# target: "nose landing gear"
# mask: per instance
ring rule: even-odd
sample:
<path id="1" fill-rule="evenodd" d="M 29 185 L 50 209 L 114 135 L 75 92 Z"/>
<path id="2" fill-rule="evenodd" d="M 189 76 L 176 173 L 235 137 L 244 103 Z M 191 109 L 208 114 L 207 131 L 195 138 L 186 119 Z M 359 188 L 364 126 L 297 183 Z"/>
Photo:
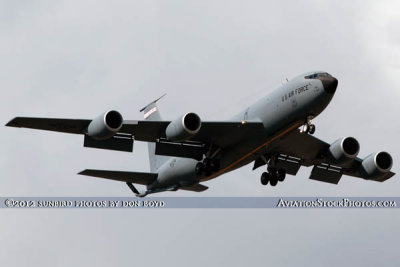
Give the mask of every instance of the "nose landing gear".
<path id="1" fill-rule="evenodd" d="M 307 133 L 311 134 L 311 135 L 315 133 L 316 127 L 315 125 L 311 123 L 312 118 L 310 117 L 308 117 L 305 124 L 304 124 L 302 129 L 301 132 L 303 133 Z"/>

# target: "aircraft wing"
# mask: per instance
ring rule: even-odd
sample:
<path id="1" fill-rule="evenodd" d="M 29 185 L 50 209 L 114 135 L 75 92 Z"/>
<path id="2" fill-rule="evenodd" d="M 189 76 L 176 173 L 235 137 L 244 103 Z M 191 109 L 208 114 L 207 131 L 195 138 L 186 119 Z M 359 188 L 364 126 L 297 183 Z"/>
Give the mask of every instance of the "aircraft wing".
<path id="1" fill-rule="evenodd" d="M 277 153 L 288 155 L 301 159 L 302 165 L 307 166 L 311 166 L 324 161 L 320 154 L 324 153 L 329 147 L 331 145 L 311 135 L 304 133 L 300 133 L 299 129 L 290 132 L 271 144 L 268 148 L 268 152 L 279 152 Z"/>
<path id="2" fill-rule="evenodd" d="M 204 143 L 212 143 L 220 147 L 225 147 L 240 141 L 247 137 L 250 138 L 256 133 L 263 129 L 263 124 L 260 122 L 248 121 L 244 123 L 237 121 L 204 121 L 199 132 L 188 141 Z M 86 134 L 86 129 L 92 120 L 84 119 L 71 119 L 49 118 L 21 117 L 16 117 L 6 124 L 6 126 L 44 130 L 68 133 L 77 134 Z M 136 120 L 124 120 L 122 126 L 117 134 L 128 134 L 133 136 L 136 141 L 155 142 L 161 138 L 165 138 L 165 130 L 171 121 L 158 121 Z"/>
<path id="3" fill-rule="evenodd" d="M 203 143 L 212 143 L 220 147 L 225 147 L 241 140 L 246 137 L 254 136 L 254 133 L 262 130 L 264 125 L 260 122 L 248 121 L 245 123 L 234 121 L 202 121 L 200 130 L 196 135 L 188 140 Z M 137 141 L 155 142 L 157 139 L 165 137 L 165 130 L 171 121 L 125 121 L 120 131 L 124 133 L 132 134 Z"/>
<path id="4" fill-rule="evenodd" d="M 331 145 L 313 136 L 306 133 L 302 133 L 298 130 L 295 130 L 272 143 L 267 149 L 267 154 L 278 154 L 278 162 L 281 166 L 280 167 L 287 169 L 287 173 L 294 175 L 296 174 L 301 165 L 306 166 L 314 166 L 310 178 L 311 179 L 317 180 L 330 183 L 337 184 L 343 174 L 345 175 L 382 182 L 392 177 L 396 173 L 390 172 L 378 177 L 368 177 L 361 170 L 362 159 L 357 157 L 350 163 L 343 166 L 337 166 L 335 163 L 328 159 L 327 153 L 330 146 Z M 255 168 L 261 166 L 256 164 Z"/>

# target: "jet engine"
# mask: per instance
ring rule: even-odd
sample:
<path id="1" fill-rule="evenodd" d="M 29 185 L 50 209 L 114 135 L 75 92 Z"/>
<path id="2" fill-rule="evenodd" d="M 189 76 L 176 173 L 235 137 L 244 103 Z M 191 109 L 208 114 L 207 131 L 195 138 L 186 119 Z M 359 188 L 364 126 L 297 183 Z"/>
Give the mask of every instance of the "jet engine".
<path id="1" fill-rule="evenodd" d="M 368 176 L 372 178 L 378 177 L 389 172 L 390 172 L 393 162 L 391 155 L 386 152 L 382 151 L 374 154 L 371 154 L 362 160 L 361 167 L 362 171 Z"/>
<path id="2" fill-rule="evenodd" d="M 199 116 L 197 114 L 193 113 L 188 113 L 186 114 L 181 116 L 177 119 L 171 122 L 167 127 L 165 132 L 166 134 L 166 138 L 171 141 L 181 141 L 186 140 L 191 137 L 198 133 L 201 127 L 201 120 Z"/>
<path id="3" fill-rule="evenodd" d="M 360 146 L 358 142 L 355 138 L 351 137 L 345 137 L 347 138 L 342 138 L 337 140 L 333 143 L 330 145 L 328 153 L 330 157 L 334 162 L 334 164 L 338 165 L 342 165 L 350 162 L 356 158 L 359 152 L 360 148 Z"/>
<path id="4" fill-rule="evenodd" d="M 123 119 L 120 113 L 114 110 L 112 110 L 102 114 L 90 122 L 87 131 L 88 136 L 96 140 L 104 140 L 108 139 L 112 137 L 119 131 L 123 124 Z"/>

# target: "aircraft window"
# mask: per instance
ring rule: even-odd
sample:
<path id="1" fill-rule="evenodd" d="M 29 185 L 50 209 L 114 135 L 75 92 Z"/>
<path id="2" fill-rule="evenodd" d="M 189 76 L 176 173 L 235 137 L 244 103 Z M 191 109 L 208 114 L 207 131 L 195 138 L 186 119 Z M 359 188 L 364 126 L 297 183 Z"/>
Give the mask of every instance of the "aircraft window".
<path id="1" fill-rule="evenodd" d="M 306 76 L 303 78 L 308 79 L 315 79 L 317 76 L 317 74 L 313 74 L 311 75 Z"/>
<path id="2" fill-rule="evenodd" d="M 327 73 L 321 73 L 317 76 L 322 77 L 331 77 L 331 75 Z"/>
<path id="3" fill-rule="evenodd" d="M 306 79 L 316 79 L 318 77 L 333 77 L 330 74 L 326 73 L 315 73 L 317 74 L 313 74 L 303 77 Z"/>

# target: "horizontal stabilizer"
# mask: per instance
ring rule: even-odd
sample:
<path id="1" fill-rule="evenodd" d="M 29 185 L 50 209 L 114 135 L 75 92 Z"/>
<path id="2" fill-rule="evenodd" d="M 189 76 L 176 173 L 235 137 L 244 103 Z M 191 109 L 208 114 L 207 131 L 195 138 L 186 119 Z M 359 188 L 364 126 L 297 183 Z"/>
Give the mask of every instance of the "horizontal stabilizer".
<path id="1" fill-rule="evenodd" d="M 99 170 L 91 169 L 87 169 L 77 174 L 96 177 L 108 179 L 125 182 L 146 185 L 153 183 L 156 179 L 158 175 L 157 173 L 151 173 L 133 172 L 117 171 Z"/>
<path id="2" fill-rule="evenodd" d="M 178 189 L 184 190 L 196 192 L 202 192 L 208 189 L 208 187 L 201 184 L 196 184 L 196 185 L 189 187 L 182 187 Z"/>

